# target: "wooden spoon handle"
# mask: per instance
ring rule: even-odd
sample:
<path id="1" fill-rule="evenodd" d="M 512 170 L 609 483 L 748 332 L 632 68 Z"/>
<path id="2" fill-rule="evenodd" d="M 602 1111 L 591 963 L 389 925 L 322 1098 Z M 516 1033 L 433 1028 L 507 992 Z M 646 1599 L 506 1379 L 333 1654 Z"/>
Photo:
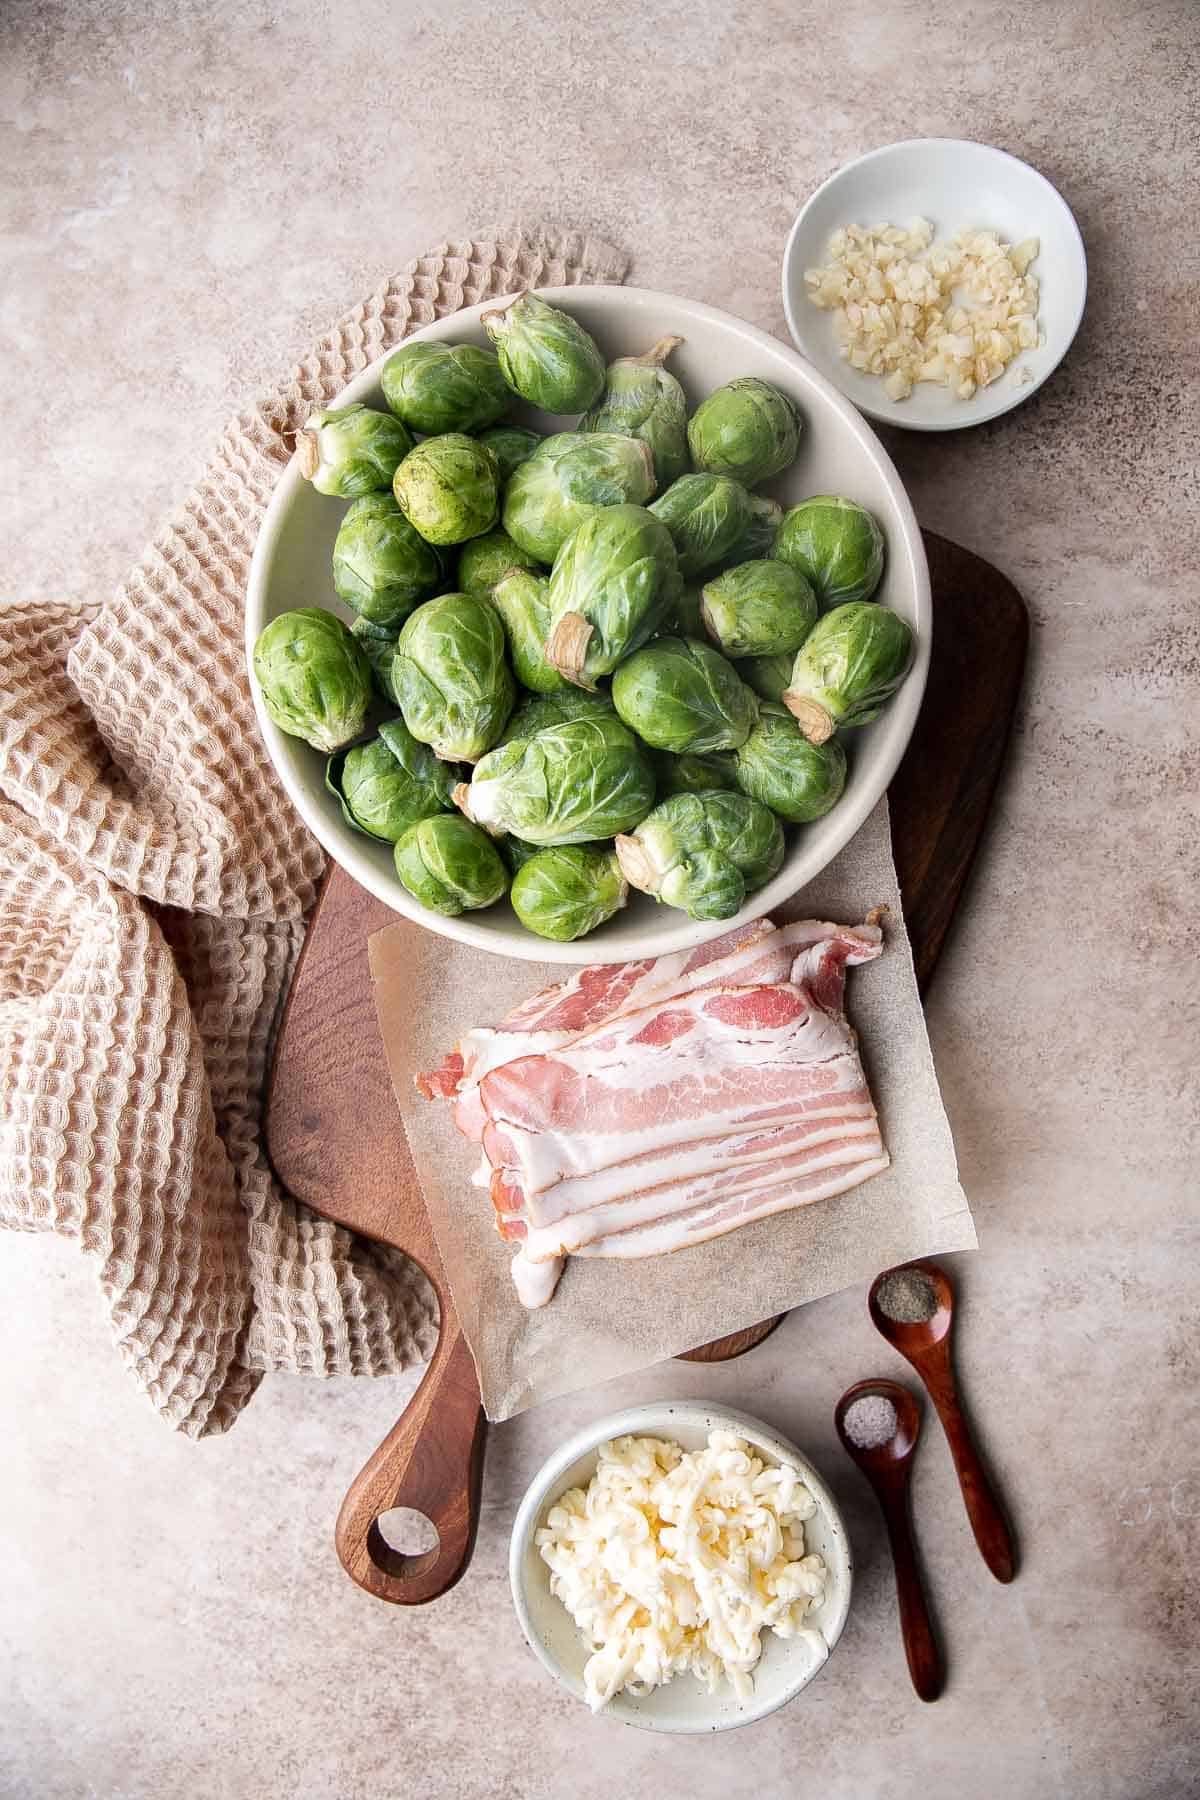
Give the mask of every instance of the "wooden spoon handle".
<path id="1" fill-rule="evenodd" d="M 426 1373 L 400 1420 L 355 1478 L 338 1515 L 334 1541 L 344 1569 L 361 1588 L 381 1599 L 401 1605 L 419 1605 L 440 1597 L 460 1579 L 471 1557 L 478 1521 L 486 1429 L 474 1364 L 454 1311 L 442 1294 L 442 1333 Z M 440 1540 L 436 1549 L 411 1557 L 386 1543 L 378 1524 L 379 1516 L 396 1507 L 411 1508 L 425 1515 L 435 1526 Z"/>
<path id="2" fill-rule="evenodd" d="M 883 1507 L 895 1568 L 900 1624 L 906 1657 L 914 1689 L 922 1701 L 931 1702 L 939 1698 L 944 1682 L 944 1666 L 933 1628 L 918 1564 L 906 1496 L 898 1495 Z"/>
<path id="3" fill-rule="evenodd" d="M 1004 1584 L 1012 1581 L 1016 1572 L 1016 1553 L 1012 1534 L 981 1458 L 962 1409 L 948 1352 L 936 1364 L 920 1369 L 945 1431 L 971 1526 L 982 1557 L 994 1577 Z"/>

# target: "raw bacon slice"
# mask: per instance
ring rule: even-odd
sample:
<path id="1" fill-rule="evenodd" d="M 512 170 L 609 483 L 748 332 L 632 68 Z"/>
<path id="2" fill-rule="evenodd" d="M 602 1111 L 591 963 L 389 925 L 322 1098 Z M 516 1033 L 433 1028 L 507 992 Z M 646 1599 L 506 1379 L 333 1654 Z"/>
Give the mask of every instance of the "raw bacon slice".
<path id="1" fill-rule="evenodd" d="M 520 1245 L 512 1275 L 525 1305 L 544 1305 L 552 1295 L 566 1254 L 637 1258 L 699 1242 L 754 1220 L 842 1192 L 886 1168 L 889 1159 L 842 1002 L 846 967 L 879 956 L 882 935 L 872 922 L 858 929 L 810 921 L 778 930 L 766 920 L 695 949 L 644 962 L 587 968 L 515 1009 L 498 1027 L 469 1031 L 438 1068 L 417 1080 L 422 1093 L 452 1099 L 457 1127 L 483 1147 L 483 1166 L 475 1181 L 489 1187 L 500 1233 Z"/>

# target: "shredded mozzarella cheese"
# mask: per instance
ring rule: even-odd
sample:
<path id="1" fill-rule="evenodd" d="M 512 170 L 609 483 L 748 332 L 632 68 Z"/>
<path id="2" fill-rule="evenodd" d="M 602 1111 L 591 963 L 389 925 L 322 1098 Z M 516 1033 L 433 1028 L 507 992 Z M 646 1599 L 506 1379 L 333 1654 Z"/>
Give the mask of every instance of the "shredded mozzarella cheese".
<path id="1" fill-rule="evenodd" d="M 1038 346 L 1039 283 L 1028 271 L 1040 252 L 1039 240 L 1031 238 L 1011 247 L 989 230 L 960 231 L 949 244 L 934 245 L 934 228 L 927 219 L 915 219 L 905 228 L 884 224 L 866 228 L 852 224 L 836 232 L 830 242 L 827 265 L 804 273 L 809 298 L 819 309 L 833 311 L 840 355 L 856 369 L 882 378 L 884 390 L 892 401 L 904 401 L 919 381 L 941 384 L 965 400 L 1000 377 L 1023 351 Z M 1018 384 L 1033 379 L 1022 365 L 1015 376 Z"/>
<path id="2" fill-rule="evenodd" d="M 804 1620 L 824 1600 L 826 1571 L 822 1558 L 805 1552 L 803 1522 L 815 1514 L 816 1503 L 794 1467 L 767 1465 L 742 1438 L 729 1431 L 713 1430 L 705 1449 L 686 1453 L 674 1442 L 630 1435 L 600 1446 L 597 1470 L 586 1490 L 572 1488 L 551 1507 L 534 1540 L 551 1573 L 551 1589 L 571 1614 L 592 1648 L 583 1676 L 590 1706 L 597 1712 L 622 1690 L 643 1696 L 681 1672 L 690 1672 L 714 1694 L 725 1677 L 742 1698 L 751 1693 L 765 1627 L 783 1638 L 806 1637 L 816 1663 L 829 1654 L 823 1636 Z"/>

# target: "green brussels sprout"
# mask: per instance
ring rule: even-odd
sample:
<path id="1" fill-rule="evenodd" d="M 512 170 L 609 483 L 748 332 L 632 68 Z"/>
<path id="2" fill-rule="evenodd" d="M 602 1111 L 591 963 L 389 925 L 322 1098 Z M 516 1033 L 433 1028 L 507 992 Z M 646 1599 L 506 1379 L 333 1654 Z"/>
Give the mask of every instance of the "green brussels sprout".
<path id="1" fill-rule="evenodd" d="M 740 676 L 762 700 L 779 703 L 790 682 L 796 654 L 791 652 L 746 658 L 738 662 L 737 667 Z"/>
<path id="2" fill-rule="evenodd" d="M 696 469 L 731 476 L 750 488 L 787 468 L 797 456 L 801 426 L 800 415 L 791 400 L 773 385 L 755 377 L 737 378 L 714 392 L 698 408 L 688 425 L 688 442 Z"/>
<path id="3" fill-rule="evenodd" d="M 430 436 L 478 431 L 504 417 L 512 401 L 495 352 L 486 347 L 414 341 L 399 348 L 385 364 L 380 380 L 388 407 L 413 430 Z"/>
<path id="4" fill-rule="evenodd" d="M 758 701 L 725 658 L 701 640 L 661 636 L 629 656 L 616 670 L 612 684 L 612 700 L 622 721 L 649 745 L 678 754 L 736 749 L 747 739 L 757 720 Z"/>
<path id="5" fill-rule="evenodd" d="M 479 441 L 487 447 L 495 457 L 500 471 L 501 483 L 506 483 L 516 469 L 534 453 L 543 440 L 541 434 L 529 429 L 516 426 L 500 425 L 479 433 Z"/>
<path id="6" fill-rule="evenodd" d="M 624 657 L 650 637 L 677 602 L 681 587 L 677 558 L 668 528 L 648 511 L 632 504 L 601 507 L 589 515 L 564 543 L 555 561 L 550 584 L 551 631 L 546 646 L 547 661 L 574 684 L 593 690 L 599 678 L 610 673 Z"/>
<path id="7" fill-rule="evenodd" d="M 616 433 L 643 440 L 651 450 L 658 488 L 664 489 L 688 470 L 687 421 L 687 399 L 681 384 L 662 366 L 672 351 L 684 341 L 677 337 L 664 337 L 642 356 L 617 359 L 607 370 L 606 389 L 601 401 L 580 420 L 579 429 L 583 432 Z"/>
<path id="8" fill-rule="evenodd" d="M 510 897 L 514 913 L 529 930 L 554 941 L 572 941 L 590 933 L 627 904 L 628 887 L 613 852 L 576 845 L 545 848 L 526 861 L 513 879 Z"/>
<path id="9" fill-rule="evenodd" d="M 727 752 L 673 754 L 657 750 L 652 757 L 656 775 L 659 798 L 678 793 L 692 793 L 715 789 L 738 790 L 734 756 Z"/>
<path id="10" fill-rule="evenodd" d="M 630 828 L 647 814 L 654 801 L 654 774 L 645 752 L 614 713 L 548 727 L 529 738 L 511 740 L 484 757 L 475 768 L 470 785 L 455 789 L 454 801 L 470 818 L 495 834 L 510 832 L 537 846 L 586 843 Z"/>
<path id="11" fill-rule="evenodd" d="M 594 509 L 626 502 L 641 505 L 655 492 L 652 457 L 648 446 L 637 440 L 615 434 L 560 433 L 543 440 L 538 450 L 516 470 L 506 489 L 503 502 L 503 528 L 530 556 L 551 564 L 564 541 Z"/>
<path id="12" fill-rule="evenodd" d="M 775 556 L 798 570 L 811 583 L 823 611 L 848 602 L 869 600 L 878 587 L 883 571 L 885 548 L 884 534 L 872 514 L 852 501 L 834 496 L 817 496 L 787 511 L 776 540 Z"/>
<path id="13" fill-rule="evenodd" d="M 525 688 L 541 694 L 553 693 L 568 687 L 565 678 L 545 660 L 544 647 L 549 631 L 549 583 L 544 576 L 522 569 L 514 569 L 494 586 L 489 597 L 503 624 L 511 662 L 518 680 Z"/>
<path id="14" fill-rule="evenodd" d="M 703 473 L 683 475 L 648 509 L 667 526 L 675 545 L 682 577 L 690 579 L 718 565 L 743 538 L 752 518 L 751 496 L 739 482 L 720 475 Z"/>
<path id="15" fill-rule="evenodd" d="M 456 545 L 490 530 L 497 522 L 499 506 L 499 472 L 494 456 L 478 441 L 458 432 L 425 439 L 402 461 L 394 477 L 395 497 L 409 520 L 427 542 L 437 545 Z"/>
<path id="16" fill-rule="evenodd" d="M 279 729 L 329 754 L 361 735 L 371 697 L 371 667 L 364 652 L 343 621 L 324 609 L 304 608 L 283 613 L 270 622 L 257 638 L 252 657 L 253 670 L 267 714 Z"/>
<path id="17" fill-rule="evenodd" d="M 346 407 L 314 411 L 296 438 L 301 473 L 322 494 L 351 499 L 390 488 L 396 468 L 413 447 L 413 438 L 399 419 L 358 403 Z"/>
<path id="18" fill-rule="evenodd" d="M 713 790 L 697 793 L 678 793 L 660 802 L 631 835 L 617 835 L 615 847 L 622 872 L 632 886 L 699 919 L 729 918 L 739 911 L 748 894 L 765 884 L 781 867 L 785 851 L 783 831 L 773 812 L 743 793 Z"/>
<path id="19" fill-rule="evenodd" d="M 360 616 L 351 625 L 351 633 L 363 650 L 370 665 L 373 682 L 380 695 L 393 707 L 398 707 L 398 702 L 391 679 L 392 665 L 398 636 L 382 631 Z"/>
<path id="20" fill-rule="evenodd" d="M 448 594 L 426 602 L 411 615 L 400 632 L 392 667 L 392 683 L 407 727 L 417 740 L 430 745 L 441 760 L 475 762 L 499 739 L 515 700 L 515 685 L 505 657 L 505 636 L 499 617 L 487 602 L 466 594 Z"/>
<path id="21" fill-rule="evenodd" d="M 486 599 L 498 581 L 514 569 L 541 570 L 537 559 L 519 547 L 503 529 L 497 528 L 464 544 L 459 552 L 458 565 L 458 589 Z"/>
<path id="22" fill-rule="evenodd" d="M 511 875 L 515 876 L 530 858 L 540 853 L 540 847 L 530 844 L 508 833 L 496 841 L 501 855 Z"/>
<path id="23" fill-rule="evenodd" d="M 784 516 L 784 509 L 780 503 L 768 497 L 751 493 L 749 497 L 751 516 L 746 530 L 722 560 L 720 568 L 728 568 L 749 561 L 773 557 L 775 540 Z"/>
<path id="24" fill-rule="evenodd" d="M 413 824 L 394 847 L 395 869 L 405 889 L 424 906 L 450 917 L 489 906 L 502 897 L 509 887 L 509 874 L 496 847 L 487 834 L 457 813 L 440 813 Z"/>
<path id="25" fill-rule="evenodd" d="M 550 413 L 583 413 L 599 399 L 604 387 L 606 365 L 594 340 L 574 319 L 527 290 L 503 308 L 481 314 L 481 323 L 496 346 L 500 365 L 508 385 L 527 402 Z"/>
<path id="26" fill-rule="evenodd" d="M 870 602 L 850 602 L 823 614 L 796 656 L 789 684 L 782 697 L 806 738 L 817 745 L 826 741 L 838 727 L 860 726 L 874 719 L 906 675 L 913 653 L 913 633 L 905 621 L 889 608 Z"/>
<path id="27" fill-rule="evenodd" d="M 758 726 L 735 754 L 736 780 L 741 790 L 790 823 L 808 823 L 821 817 L 834 806 L 844 790 L 847 768 L 845 753 L 836 737 L 818 745 L 808 742 L 785 707 L 769 703 L 762 707 Z"/>
<path id="28" fill-rule="evenodd" d="M 782 652 L 796 653 L 817 619 L 817 601 L 811 587 L 800 573 L 783 562 L 765 559 L 740 564 L 706 583 L 702 592 L 702 619 L 707 634 L 725 655 L 735 658 L 767 656 Z"/>
<path id="29" fill-rule="evenodd" d="M 394 843 L 418 820 L 451 809 L 456 776 L 453 766 L 439 761 L 430 749 L 413 738 L 401 721 L 395 719 L 381 726 L 378 736 L 370 742 L 339 751 L 328 759 L 325 786 L 338 797 L 346 823 L 366 835 Z"/>
<path id="30" fill-rule="evenodd" d="M 507 723 L 501 742 L 506 743 L 522 738 L 531 737 L 550 726 L 565 724 L 579 718 L 615 717 L 615 711 L 608 693 L 595 693 L 568 686 L 560 691 L 545 695 L 530 695 L 521 700 Z"/>
<path id="31" fill-rule="evenodd" d="M 348 606 L 378 629 L 395 633 L 418 602 L 436 592 L 445 575 L 441 554 L 416 531 L 391 494 L 374 493 L 354 501 L 344 515 L 334 543 L 332 566 L 334 590 Z"/>

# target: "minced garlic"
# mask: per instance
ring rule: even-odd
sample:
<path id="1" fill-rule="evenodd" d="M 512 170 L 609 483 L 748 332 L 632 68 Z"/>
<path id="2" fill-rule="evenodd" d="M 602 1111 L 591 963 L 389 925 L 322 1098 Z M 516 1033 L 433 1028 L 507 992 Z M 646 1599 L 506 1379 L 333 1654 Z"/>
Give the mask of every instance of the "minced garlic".
<path id="1" fill-rule="evenodd" d="M 882 377 L 884 390 L 892 401 L 904 401 L 918 382 L 940 383 L 964 401 L 1002 375 L 1023 351 L 1038 346 L 1038 280 L 1027 272 L 1039 253 L 1039 240 L 1030 237 L 1012 248 L 989 230 L 960 231 L 949 244 L 934 244 L 934 227 L 928 220 L 916 219 L 906 228 L 883 224 L 866 228 L 852 224 L 836 232 L 830 241 L 828 266 L 805 272 L 809 299 L 819 308 L 833 311 L 840 355 L 859 371 Z M 1023 364 L 1014 376 L 1018 384 L 1033 379 Z"/>

